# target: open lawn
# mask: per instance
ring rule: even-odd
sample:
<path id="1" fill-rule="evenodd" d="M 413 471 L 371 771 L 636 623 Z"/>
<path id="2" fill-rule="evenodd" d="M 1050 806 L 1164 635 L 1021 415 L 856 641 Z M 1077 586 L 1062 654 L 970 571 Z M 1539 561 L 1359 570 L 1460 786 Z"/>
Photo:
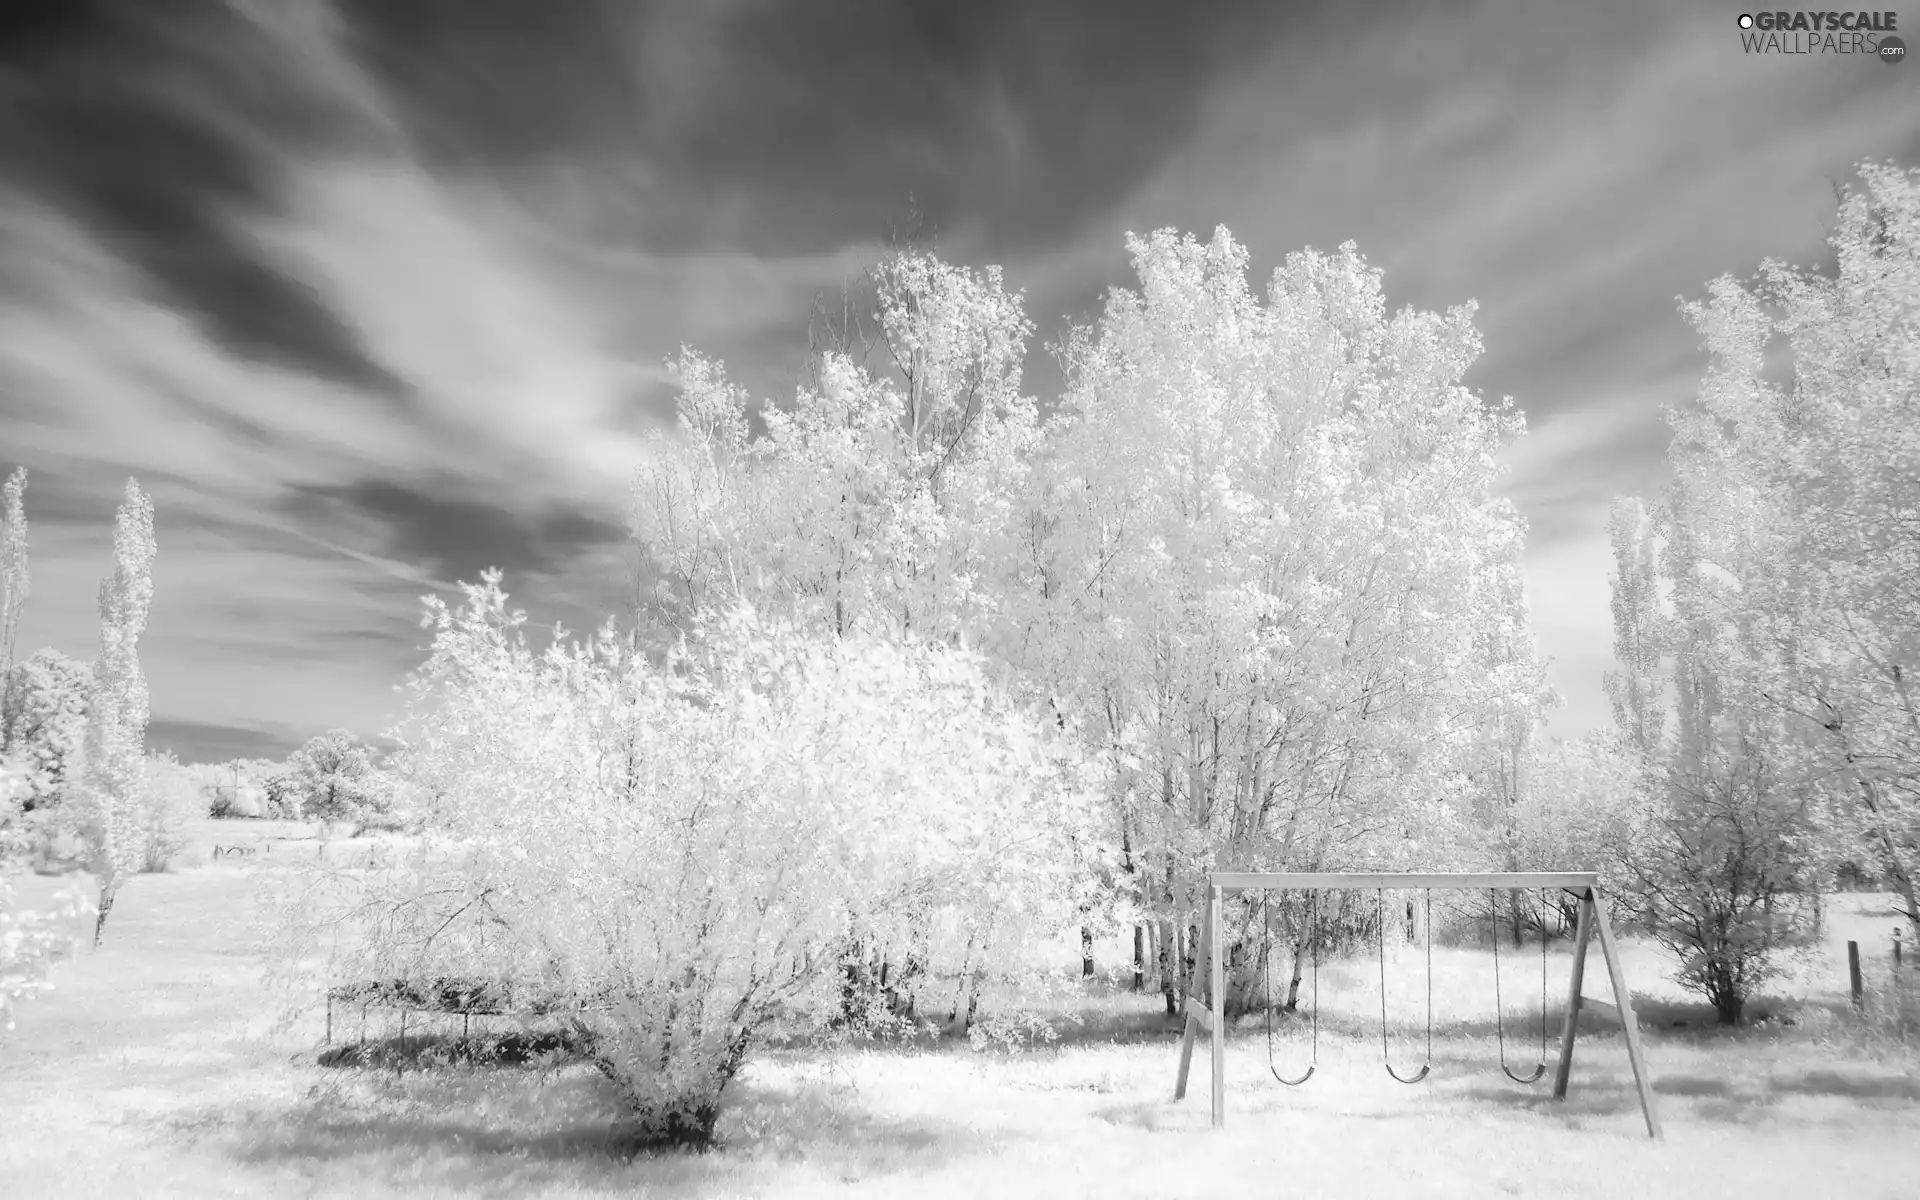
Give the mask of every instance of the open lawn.
<path id="1" fill-rule="evenodd" d="M 1845 1018 L 1844 939 L 1862 939 L 1871 970 L 1884 973 L 1890 922 L 1882 897 L 1835 897 L 1828 944 L 1779 988 L 1798 1020 L 1721 1032 L 1668 985 L 1657 953 L 1631 945 L 1628 976 L 1646 995 L 1647 1041 L 1668 1141 L 1646 1141 L 1620 1035 L 1606 1026 L 1582 1033 L 1568 1102 L 1501 1076 L 1493 1038 L 1490 963 L 1483 951 L 1436 950 L 1434 1075 L 1418 1087 L 1396 1084 L 1379 1065 L 1377 968 L 1370 957 L 1322 969 L 1319 1071 L 1305 1088 L 1283 1089 L 1267 1073 L 1260 1019 L 1246 1021 L 1228 1049 L 1228 1129 L 1208 1132 L 1206 1054 L 1198 1053 L 1188 1100 L 1171 1103 L 1179 1025 L 1159 1015 L 1159 999 L 1090 986 L 1076 1003 L 1086 1019 L 1055 1047 L 1010 1057 L 958 1048 L 855 1050 L 835 1060 L 784 1051 L 765 1055 L 736 1087 L 718 1152 L 625 1155 L 606 1091 L 591 1070 L 570 1067 L 545 1081 L 523 1068 L 380 1071 L 319 1067 L 320 1006 L 307 1027 L 276 1036 L 248 932 L 249 884 L 238 859 L 211 859 L 210 847 L 277 832 L 263 823 L 206 823 L 176 873 L 136 878 L 121 895 L 103 946 L 59 967 L 55 990 L 23 1006 L 16 1031 L 0 1045 L 0 1197 L 236 1196 L 1075 1196 L 1554 1197 L 1910 1198 L 1920 1194 L 1920 1069 L 1851 1036 Z M 1510 1061 L 1525 1073 L 1537 1052 L 1538 951 L 1502 958 Z M 1422 956 L 1405 948 L 1389 961 L 1397 1066 L 1421 1060 Z M 1279 1051 L 1287 1074 L 1304 1062 L 1306 1022 L 1289 1021 Z M 1551 959 L 1552 1013 L 1564 1002 L 1565 949 Z M 1595 949 L 1586 994 L 1610 1000 Z M 52 891 L 57 880 L 20 880 L 23 900 Z"/>

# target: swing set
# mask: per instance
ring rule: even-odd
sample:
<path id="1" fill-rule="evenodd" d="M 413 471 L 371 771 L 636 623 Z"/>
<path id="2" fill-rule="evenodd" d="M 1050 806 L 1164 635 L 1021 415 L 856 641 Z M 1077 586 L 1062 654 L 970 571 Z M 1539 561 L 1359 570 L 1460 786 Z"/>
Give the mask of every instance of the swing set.
<path id="1" fill-rule="evenodd" d="M 1318 974 L 1321 933 L 1319 896 L 1323 891 L 1375 889 L 1379 951 L 1382 1059 L 1390 1076 L 1402 1084 L 1419 1084 L 1432 1072 L 1432 982 L 1431 891 L 1487 888 L 1494 927 L 1495 1023 L 1501 1070 L 1514 1082 L 1530 1086 L 1544 1077 L 1547 1067 L 1547 963 L 1544 889 L 1562 888 L 1579 901 L 1569 993 L 1552 1093 L 1554 1100 L 1564 1100 L 1569 1083 L 1578 1016 L 1583 1005 L 1603 1009 L 1609 1006 L 1582 998 L 1586 954 L 1592 932 L 1597 929 L 1649 1137 L 1662 1138 L 1628 988 L 1596 876 L 1590 873 L 1296 873 L 1215 872 L 1209 875 L 1201 944 L 1192 987 L 1199 988 L 1203 970 L 1208 983 L 1203 994 L 1191 989 L 1185 999 L 1185 1020 L 1174 1099 L 1184 1099 L 1197 1035 L 1207 1031 L 1211 1041 L 1212 1127 L 1224 1127 L 1225 1067 L 1224 961 L 1221 953 L 1222 899 L 1226 893 L 1261 891 L 1260 912 L 1264 936 L 1263 985 L 1269 998 L 1266 1015 L 1267 1065 L 1276 1081 L 1291 1088 L 1305 1084 L 1316 1073 L 1318 1049 Z M 1387 1029 L 1384 890 L 1421 888 L 1429 932 L 1426 941 L 1426 1060 L 1409 1076 L 1394 1067 Z M 1539 1059 L 1529 1074 L 1518 1074 L 1508 1062 L 1500 997 L 1498 891 L 1542 888 L 1539 904 L 1542 930 Z M 1290 889 L 1310 892 L 1308 941 L 1311 954 L 1311 1052 L 1306 1070 L 1296 1078 L 1285 1077 L 1275 1063 L 1271 995 L 1271 926 L 1267 919 L 1270 892 Z"/>

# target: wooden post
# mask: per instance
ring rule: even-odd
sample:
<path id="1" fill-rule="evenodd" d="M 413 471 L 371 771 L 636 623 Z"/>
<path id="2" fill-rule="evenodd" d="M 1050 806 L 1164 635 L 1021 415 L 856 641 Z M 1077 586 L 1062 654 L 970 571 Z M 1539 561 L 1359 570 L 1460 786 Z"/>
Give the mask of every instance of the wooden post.
<path id="1" fill-rule="evenodd" d="M 1551 1096 L 1556 1100 L 1564 1100 L 1568 1089 L 1584 976 L 1584 968 L 1591 931 L 1593 906 L 1590 895 L 1583 894 L 1578 903 L 1575 943 L 1572 958 L 1568 999 L 1563 1025 L 1562 1041 Z"/>
<path id="2" fill-rule="evenodd" d="M 1205 1026 L 1205 1010 L 1201 1009 L 1194 988 L 1197 981 L 1197 976 L 1183 996 L 1184 1025 L 1174 1099 L 1178 1101 L 1184 1098 L 1188 1082 L 1194 1045 L 1198 1030 Z M 1213 913 L 1210 904 L 1203 918 L 1206 925 L 1205 937 L 1210 941 Z"/>
<path id="3" fill-rule="evenodd" d="M 1225 1028 L 1224 1005 L 1225 996 L 1223 956 L 1219 947 L 1222 925 L 1222 902 L 1220 889 L 1208 881 L 1208 905 L 1204 945 L 1209 973 L 1212 1059 L 1212 1127 L 1219 1130 L 1224 1124 L 1224 1074 Z"/>
<path id="4" fill-rule="evenodd" d="M 1849 940 L 1847 946 L 1849 984 L 1851 1005 L 1857 1009 L 1863 1007 L 1863 982 L 1857 941 Z"/>
<path id="5" fill-rule="evenodd" d="M 1902 965 L 1902 938 L 1901 933 L 1897 928 L 1893 937 L 1893 965 L 1897 969 Z"/>
<path id="6" fill-rule="evenodd" d="M 1196 1031 L 1196 1016 L 1189 1010 L 1185 1014 L 1174 1096 L 1174 1101 L 1181 1101 L 1185 1096 L 1190 1070 Z"/>
<path id="7" fill-rule="evenodd" d="M 1649 1136 L 1660 1141 L 1662 1133 L 1655 1110 L 1650 1077 L 1645 1065 L 1636 1018 L 1617 947 L 1612 935 L 1604 901 L 1599 888 L 1595 886 L 1589 889 L 1590 901 L 1617 1006 L 1626 1036 L 1628 1052 Z"/>

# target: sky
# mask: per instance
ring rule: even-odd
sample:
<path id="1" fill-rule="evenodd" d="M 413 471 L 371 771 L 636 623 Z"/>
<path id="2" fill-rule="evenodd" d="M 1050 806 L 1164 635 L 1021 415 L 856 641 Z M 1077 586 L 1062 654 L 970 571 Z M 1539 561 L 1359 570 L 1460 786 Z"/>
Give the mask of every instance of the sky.
<path id="1" fill-rule="evenodd" d="M 909 223 L 952 262 L 1003 266 L 1044 340 L 1096 315 L 1105 289 L 1130 283 L 1124 235 L 1169 226 L 1204 237 L 1223 223 L 1251 250 L 1256 287 L 1289 251 L 1353 241 L 1384 274 L 1389 303 L 1437 309 L 1474 298 L 1487 350 L 1468 383 L 1527 412 L 1502 485 L 1530 524 L 1526 565 L 1538 642 L 1562 701 L 1549 730 L 1571 735 L 1609 722 L 1600 678 L 1611 662 L 1606 515 L 1612 497 L 1657 489 L 1667 434 L 1659 410 L 1690 396 L 1705 360 L 1676 306 L 1721 273 L 1750 274 L 1765 256 L 1818 265 L 1838 183 L 1864 158 L 1920 165 L 1920 67 L 1855 55 L 1747 55 L 1731 3 L 1366 3 L 853 0 L 781 4 L 755 0 L 240 0 L 159 4 L 18 0 L 0 8 L 0 469 L 27 466 L 33 585 L 19 643 L 91 658 L 98 640 L 93 593 L 111 564 L 111 515 L 130 474 L 155 498 L 159 550 L 154 607 L 141 648 L 154 712 L 148 742 L 192 760 L 279 754 L 328 727 L 377 736 L 398 712 L 396 686 L 422 658 L 421 598 L 496 565 L 535 620 L 588 629 L 627 602 L 636 555 L 625 529 L 626 493 L 647 433 L 670 420 L 674 392 L 663 360 L 684 343 L 717 357 L 760 396 L 791 393 L 815 296 L 838 293 Z M 1054 381 L 1037 344 L 1028 384 L 1043 400 Z"/>

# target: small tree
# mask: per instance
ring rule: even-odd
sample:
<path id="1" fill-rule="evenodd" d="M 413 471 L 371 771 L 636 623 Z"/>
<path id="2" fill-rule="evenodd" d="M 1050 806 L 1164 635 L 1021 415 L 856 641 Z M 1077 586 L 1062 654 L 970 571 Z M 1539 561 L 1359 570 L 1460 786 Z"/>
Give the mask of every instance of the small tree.
<path id="1" fill-rule="evenodd" d="M 16 468 L 0 493 L 0 754 L 12 747 L 13 731 L 11 696 L 16 635 L 22 608 L 30 588 L 27 552 L 27 524 L 24 513 L 24 493 L 27 475 L 24 468 Z"/>
<path id="2" fill-rule="evenodd" d="M 1745 738 L 1672 761 L 1658 776 L 1626 858 L 1648 932 L 1681 961 L 1677 982 L 1711 1002 L 1721 1024 L 1736 1024 L 1759 986 L 1777 973 L 1780 954 L 1804 938 L 1813 925 L 1818 866 L 1814 813 L 1806 791 L 1779 777 L 1756 740 Z"/>
<path id="3" fill-rule="evenodd" d="M 327 824 L 357 821 L 379 806 L 379 782 L 368 749 L 346 730 L 336 729 L 311 739 L 289 759 L 285 786 L 302 817 Z"/>
<path id="4" fill-rule="evenodd" d="M 190 818 L 207 813 L 203 797 L 202 772 L 181 762 L 169 751 L 148 755 L 146 770 L 147 785 L 144 791 L 144 829 L 141 870 L 152 874 L 167 871 L 186 846 L 185 825 Z"/>
<path id="5" fill-rule="evenodd" d="M 262 766 L 260 781 L 264 816 L 279 820 L 300 820 L 305 818 L 303 807 L 303 794 L 288 763 L 267 763 Z"/>
<path id="6" fill-rule="evenodd" d="M 95 661 L 84 745 L 84 776 L 77 796 L 81 808 L 77 815 L 87 868 L 99 885 L 94 941 L 97 947 L 120 886 L 143 864 L 147 821 L 144 737 L 148 714 L 147 690 L 138 657 L 138 640 L 145 627 L 152 596 L 152 566 L 156 555 L 153 506 L 135 481 L 129 479 L 115 527 L 116 570 L 100 584 L 101 653 Z"/>
<path id="7" fill-rule="evenodd" d="M 1614 732 L 1594 732 L 1573 740 L 1550 739 L 1530 748 L 1524 762 L 1519 791 L 1509 809 L 1502 835 L 1507 839 L 1512 869 L 1594 871 L 1613 889 L 1633 883 L 1619 851 L 1628 842 L 1645 770 L 1645 758 Z M 1577 918 L 1578 900 L 1561 892 L 1547 899 L 1558 907 L 1562 927 L 1570 927 Z"/>

